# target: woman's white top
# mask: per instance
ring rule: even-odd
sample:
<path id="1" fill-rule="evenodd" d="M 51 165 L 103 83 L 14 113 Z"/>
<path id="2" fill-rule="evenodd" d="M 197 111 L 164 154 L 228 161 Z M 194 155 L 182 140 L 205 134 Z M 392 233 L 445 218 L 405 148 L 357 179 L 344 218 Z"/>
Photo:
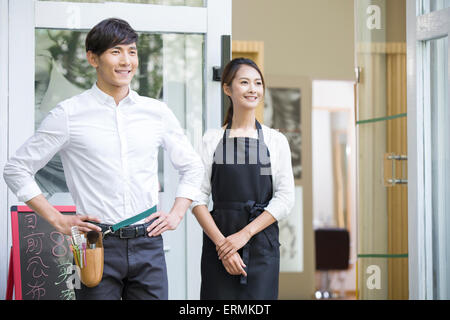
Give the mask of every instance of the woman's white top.
<path id="1" fill-rule="evenodd" d="M 291 161 L 291 154 L 289 145 L 285 136 L 278 131 L 261 124 L 265 142 L 269 150 L 270 156 L 273 187 L 273 196 L 265 210 L 269 212 L 276 220 L 280 220 L 288 215 L 292 210 L 294 203 L 294 180 Z M 220 141 L 223 137 L 224 129 L 210 129 L 204 134 L 201 155 L 205 170 L 204 177 L 200 188 L 201 192 L 199 200 L 192 203 L 191 210 L 196 206 L 200 205 L 204 205 L 208 206 L 211 192 L 211 180 L 212 166 L 214 158 L 214 153 Z"/>

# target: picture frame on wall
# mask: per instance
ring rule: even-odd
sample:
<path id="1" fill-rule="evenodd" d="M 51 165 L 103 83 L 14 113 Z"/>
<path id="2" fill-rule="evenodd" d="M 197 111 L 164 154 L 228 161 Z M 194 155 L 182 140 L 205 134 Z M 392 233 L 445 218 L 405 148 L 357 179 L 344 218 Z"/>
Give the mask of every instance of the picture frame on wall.
<path id="1" fill-rule="evenodd" d="M 309 78 L 298 77 L 266 76 L 266 88 L 264 106 L 264 124 L 274 129 L 278 130 L 285 135 L 289 143 L 291 154 L 293 172 L 296 185 L 301 184 L 303 163 L 302 162 L 302 151 L 304 138 L 301 132 L 306 132 L 302 126 L 302 115 L 305 111 L 310 109 L 311 101 L 311 82 Z"/>

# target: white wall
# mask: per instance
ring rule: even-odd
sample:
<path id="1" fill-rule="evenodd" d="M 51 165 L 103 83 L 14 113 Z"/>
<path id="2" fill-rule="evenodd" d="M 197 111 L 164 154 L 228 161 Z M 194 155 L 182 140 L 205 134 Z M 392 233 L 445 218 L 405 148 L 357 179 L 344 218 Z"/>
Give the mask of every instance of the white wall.
<path id="1" fill-rule="evenodd" d="M 272 75 L 299 76 L 310 76 L 316 79 L 331 79 L 350 80 L 354 79 L 354 0 L 233 0 L 233 19 L 232 32 L 233 40 L 254 41 L 264 41 L 264 73 Z"/>
<path id="2" fill-rule="evenodd" d="M 334 211 L 334 191 L 333 168 L 332 141 L 330 115 L 328 110 L 313 109 L 312 116 L 312 132 L 313 166 L 313 210 L 314 208 L 313 225 L 314 228 L 320 227 L 335 226 Z"/>

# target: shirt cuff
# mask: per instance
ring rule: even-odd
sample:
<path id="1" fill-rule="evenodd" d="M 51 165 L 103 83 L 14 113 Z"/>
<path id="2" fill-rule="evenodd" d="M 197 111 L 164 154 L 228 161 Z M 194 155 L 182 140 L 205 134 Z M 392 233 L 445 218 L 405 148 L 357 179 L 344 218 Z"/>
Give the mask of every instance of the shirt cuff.
<path id="1" fill-rule="evenodd" d="M 204 205 L 208 207 L 208 202 L 202 201 L 204 200 L 201 200 L 197 201 L 193 201 L 190 207 L 191 213 L 193 209 L 193 208 L 200 205 Z"/>
<path id="2" fill-rule="evenodd" d="M 200 192 L 199 188 L 186 184 L 179 184 L 177 189 L 176 196 L 176 197 L 180 197 L 189 199 L 193 201 L 196 201 L 200 199 Z"/>
<path id="3" fill-rule="evenodd" d="M 39 187 L 35 181 L 33 181 L 25 186 L 18 190 L 16 195 L 19 201 L 24 202 L 24 203 L 30 200 L 38 195 L 42 193 Z"/>
<path id="4" fill-rule="evenodd" d="M 278 221 L 282 219 L 288 215 L 289 214 L 288 209 L 283 203 L 279 202 L 270 202 L 266 208 L 264 209 L 267 211 Z"/>

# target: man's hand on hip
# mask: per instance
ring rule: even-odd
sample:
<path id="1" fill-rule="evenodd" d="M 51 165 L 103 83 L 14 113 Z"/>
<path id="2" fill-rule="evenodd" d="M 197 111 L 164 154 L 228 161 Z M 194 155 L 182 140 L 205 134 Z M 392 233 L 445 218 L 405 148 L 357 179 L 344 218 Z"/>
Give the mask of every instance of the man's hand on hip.
<path id="1" fill-rule="evenodd" d="M 162 235 L 161 234 L 168 230 L 175 230 L 181 221 L 183 217 L 173 212 L 171 213 L 167 213 L 162 211 L 158 211 L 145 219 L 145 223 L 146 223 L 155 219 L 153 223 L 147 228 L 148 234 L 149 237 Z"/>
<path id="2" fill-rule="evenodd" d="M 41 193 L 26 202 L 26 204 L 52 225 L 59 231 L 67 235 L 71 235 L 71 226 L 77 226 L 81 232 L 87 232 L 91 230 L 100 231 L 102 229 L 92 224 L 85 221 L 89 220 L 95 222 L 101 222 L 97 218 L 89 216 L 75 215 L 64 215 L 59 212 L 55 207 L 51 205 L 45 197 Z"/>
<path id="3" fill-rule="evenodd" d="M 168 230 L 175 230 L 183 218 L 185 213 L 188 209 L 193 200 L 181 197 L 176 197 L 175 201 L 170 213 L 159 211 L 151 215 L 145 219 L 145 223 L 155 220 L 147 229 L 149 237 L 162 235 L 161 234 Z"/>
<path id="4" fill-rule="evenodd" d="M 100 223 L 99 219 L 91 216 L 73 215 L 65 215 L 61 214 L 55 222 L 54 227 L 59 231 L 67 235 L 71 235 L 71 229 L 73 226 L 77 226 L 80 232 L 88 232 L 92 230 L 100 232 L 101 228 L 91 223 L 86 221 L 91 221 Z"/>

